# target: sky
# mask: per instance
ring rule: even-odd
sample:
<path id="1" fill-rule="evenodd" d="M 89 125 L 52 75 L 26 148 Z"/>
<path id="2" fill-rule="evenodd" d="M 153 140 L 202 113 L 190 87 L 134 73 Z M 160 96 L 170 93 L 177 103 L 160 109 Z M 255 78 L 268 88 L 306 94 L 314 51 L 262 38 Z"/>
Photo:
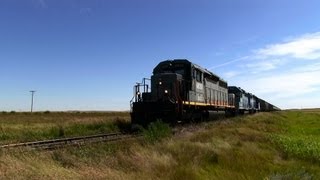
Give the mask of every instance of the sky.
<path id="1" fill-rule="evenodd" d="M 129 102 L 133 95 L 133 85 L 144 77 L 151 77 L 153 68 L 160 62 L 169 59 L 187 59 L 213 72 L 228 81 L 229 85 L 239 86 L 248 91 L 283 109 L 292 108 L 307 108 L 320 107 L 320 1 L 290 0 L 245 0 L 239 1 L 227 0 L 89 0 L 0 0 L 0 111 L 26 111 L 30 109 L 31 95 L 30 90 L 36 90 L 34 101 L 34 111 L 95 110 L 130 110 Z"/>

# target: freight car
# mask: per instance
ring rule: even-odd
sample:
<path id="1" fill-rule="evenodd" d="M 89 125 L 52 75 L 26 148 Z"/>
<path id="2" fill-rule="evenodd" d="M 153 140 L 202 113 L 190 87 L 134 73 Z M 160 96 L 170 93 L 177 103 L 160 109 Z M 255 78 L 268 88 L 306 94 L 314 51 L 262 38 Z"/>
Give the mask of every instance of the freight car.
<path id="1" fill-rule="evenodd" d="M 258 98 L 258 101 L 260 105 L 260 111 L 264 111 L 266 112 L 273 111 L 277 111 L 281 109 L 269 103 L 262 99 Z"/>
<path id="2" fill-rule="evenodd" d="M 208 116 L 209 111 L 224 111 L 228 113 L 233 114 L 248 112 L 255 112 L 260 110 L 260 106 L 261 100 L 255 96 L 246 92 L 240 88 L 232 86 L 228 87 L 227 82 L 215 74 L 185 59 L 177 59 L 175 60 L 167 60 L 159 63 L 153 70 L 153 74 L 150 79 L 144 78 L 141 83 L 137 83 L 134 87 L 134 96 L 130 102 L 131 108 L 131 116 L 132 124 L 146 125 L 150 122 L 158 119 L 173 124 L 179 121 L 190 121 L 188 120 L 198 121 Z M 268 108 L 270 107 L 265 103 L 263 107 Z"/>

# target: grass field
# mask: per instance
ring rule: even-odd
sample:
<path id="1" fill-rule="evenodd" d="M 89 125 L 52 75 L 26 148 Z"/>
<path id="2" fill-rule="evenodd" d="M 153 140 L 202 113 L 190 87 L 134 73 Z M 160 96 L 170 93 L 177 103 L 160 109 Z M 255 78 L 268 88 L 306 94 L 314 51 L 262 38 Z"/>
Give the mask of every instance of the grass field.
<path id="1" fill-rule="evenodd" d="M 12 151 L 0 151 L 0 179 L 320 179 L 320 110 L 312 110 L 304 111 L 297 110 L 268 113 L 259 113 L 254 115 L 238 117 L 176 128 L 174 136 L 170 134 L 172 128 L 160 123 L 155 123 L 150 129 L 143 132 L 145 138 L 120 142 L 94 144 L 78 147 L 72 147 L 51 151 L 39 151 L 35 150 L 25 151 L 19 149 Z M 58 125 L 62 126 L 65 130 L 78 124 L 95 124 L 94 120 L 90 121 L 91 115 L 86 114 L 80 115 L 50 114 L 48 119 L 43 113 L 39 119 L 35 116 L 29 119 L 29 126 L 38 131 L 42 132 Z M 0 121 L 3 131 L 16 128 L 15 132 L 16 136 L 11 136 L 10 142 L 20 140 L 19 130 L 27 123 L 22 119 L 8 118 L 7 115 L 1 115 Z M 109 116 L 98 114 L 96 122 L 111 122 L 118 118 L 128 119 L 128 114 Z M 90 133 L 100 130 L 93 128 Z M 3 138 L 1 142 L 8 141 Z M 54 116 L 59 120 L 55 120 Z"/>
<path id="2" fill-rule="evenodd" d="M 32 141 L 46 139 L 50 139 L 83 135 L 87 135 L 101 133 L 105 133 L 119 131 L 119 129 L 116 122 L 129 122 L 130 117 L 128 112 L 76 112 L 39 112 L 35 113 L 0 113 L 0 144 L 6 143 Z"/>

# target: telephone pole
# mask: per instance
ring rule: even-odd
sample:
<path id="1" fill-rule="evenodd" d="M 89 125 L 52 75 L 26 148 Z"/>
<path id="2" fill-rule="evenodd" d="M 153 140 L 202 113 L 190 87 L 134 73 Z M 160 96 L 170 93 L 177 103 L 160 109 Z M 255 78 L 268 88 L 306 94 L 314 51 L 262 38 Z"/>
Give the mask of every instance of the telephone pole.
<path id="1" fill-rule="evenodd" d="M 31 114 L 33 111 L 34 97 L 34 93 L 37 91 L 34 90 L 29 91 L 31 92 Z"/>

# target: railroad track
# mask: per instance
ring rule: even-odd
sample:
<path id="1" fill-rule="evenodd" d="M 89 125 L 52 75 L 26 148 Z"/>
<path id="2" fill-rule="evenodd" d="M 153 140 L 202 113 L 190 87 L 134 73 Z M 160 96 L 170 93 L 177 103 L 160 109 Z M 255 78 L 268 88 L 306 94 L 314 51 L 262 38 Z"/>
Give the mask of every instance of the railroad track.
<path id="1" fill-rule="evenodd" d="M 63 147 L 67 146 L 82 145 L 88 143 L 93 143 L 107 141 L 117 141 L 131 138 L 138 137 L 135 135 L 120 133 L 110 133 L 108 134 L 102 134 L 86 136 L 75 137 L 67 138 L 56 139 L 39 141 L 21 143 L 9 144 L 4 145 L 0 145 L 0 149 L 9 149 L 13 148 L 26 147 L 34 149 L 54 149 Z"/>

